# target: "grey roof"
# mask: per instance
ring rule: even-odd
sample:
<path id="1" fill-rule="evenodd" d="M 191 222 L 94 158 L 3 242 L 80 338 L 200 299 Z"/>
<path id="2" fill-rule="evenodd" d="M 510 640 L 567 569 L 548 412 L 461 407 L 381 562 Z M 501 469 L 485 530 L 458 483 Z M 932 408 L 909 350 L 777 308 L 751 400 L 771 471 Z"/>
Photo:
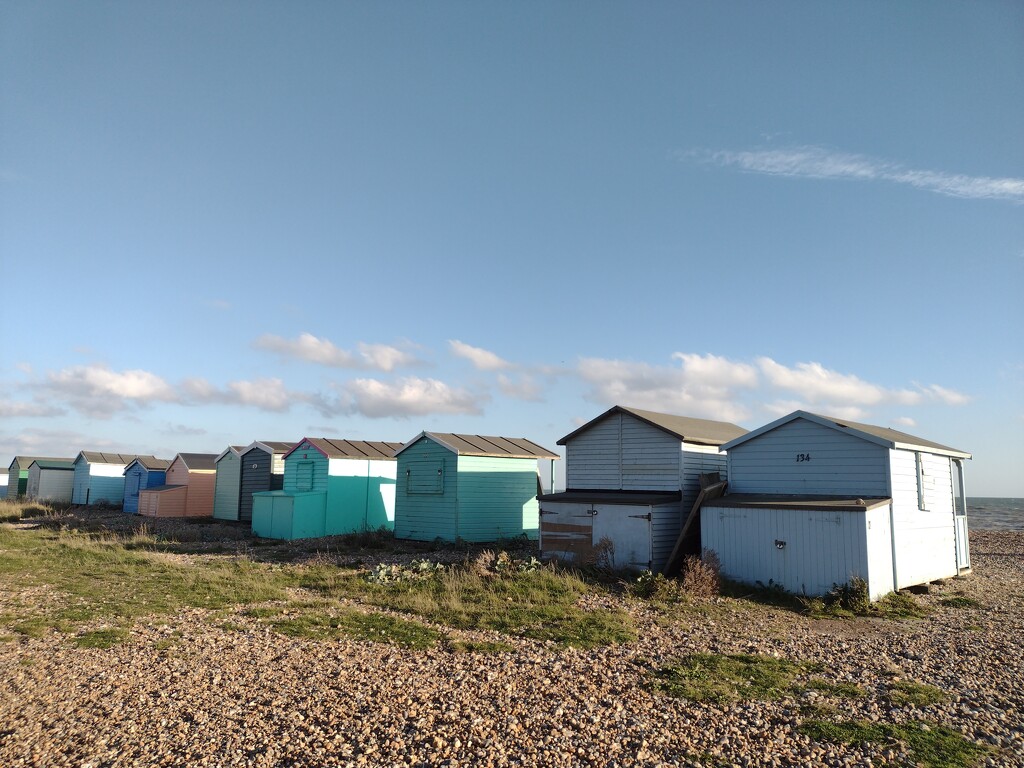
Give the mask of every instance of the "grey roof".
<path id="1" fill-rule="evenodd" d="M 744 434 L 748 431 L 732 423 L 674 415 L 616 405 L 559 440 L 557 444 L 564 445 L 570 440 L 607 418 L 617 413 L 626 413 L 683 441 L 702 445 L 719 446 Z"/>
<path id="2" fill-rule="evenodd" d="M 179 453 L 177 458 L 180 458 L 188 470 L 193 471 L 199 471 L 206 470 L 215 471 L 217 454 L 195 453 Z"/>
<path id="3" fill-rule="evenodd" d="M 35 465 L 42 469 L 68 471 L 75 471 L 74 461 L 69 460 L 37 459 L 29 466 Z"/>
<path id="4" fill-rule="evenodd" d="M 247 453 L 252 450 L 258 448 L 261 450 L 269 449 L 273 455 L 280 455 L 288 453 L 296 444 L 295 442 L 275 441 L 267 441 L 257 440 L 240 449 L 240 455 Z"/>
<path id="5" fill-rule="evenodd" d="M 810 495 L 758 494 L 729 494 L 721 497 L 703 502 L 701 507 L 784 509 L 842 511 L 862 511 L 886 505 L 893 500 L 889 497 L 855 497 L 848 495 Z"/>
<path id="6" fill-rule="evenodd" d="M 446 447 L 459 455 L 511 458 L 560 459 L 559 455 L 525 438 L 518 438 L 448 433 L 423 432 L 400 448 L 398 454 L 422 438 L 426 437 Z"/>
<path id="7" fill-rule="evenodd" d="M 394 459 L 397 450 L 402 447 L 402 443 L 381 441 L 369 441 L 328 438 L 311 438 L 307 437 L 293 444 L 287 455 L 291 455 L 303 443 L 308 442 L 324 455 L 330 458 L 342 458 L 383 460 Z"/>
<path id="8" fill-rule="evenodd" d="M 539 502 L 598 503 L 617 505 L 638 505 L 645 506 L 677 503 L 681 501 L 681 492 L 622 491 L 618 490 L 568 490 L 562 492 L 545 494 L 538 497 Z"/>
<path id="9" fill-rule="evenodd" d="M 76 462 L 79 458 L 83 458 L 90 463 L 119 464 L 126 465 L 138 457 L 136 454 L 125 454 L 89 451 L 80 451 L 75 460 Z"/>
<path id="10" fill-rule="evenodd" d="M 960 458 L 972 458 L 969 453 L 886 427 L 859 423 L 844 419 L 835 418 L 798 410 L 769 424 L 754 430 L 730 442 L 724 446 L 727 450 L 775 429 L 785 424 L 800 418 L 837 430 L 844 431 L 871 442 L 893 448 L 921 451 Z"/>
<path id="11" fill-rule="evenodd" d="M 128 464 L 133 464 L 137 462 L 148 470 L 165 470 L 171 465 L 171 460 L 167 459 L 160 459 L 150 455 L 139 456 Z"/>
<path id="12" fill-rule="evenodd" d="M 18 471 L 25 469 L 27 470 L 33 461 L 41 460 L 56 461 L 66 461 L 73 462 L 75 457 L 46 457 L 26 456 L 23 455 L 19 456 L 15 456 L 8 468 L 11 469 L 17 467 Z"/>

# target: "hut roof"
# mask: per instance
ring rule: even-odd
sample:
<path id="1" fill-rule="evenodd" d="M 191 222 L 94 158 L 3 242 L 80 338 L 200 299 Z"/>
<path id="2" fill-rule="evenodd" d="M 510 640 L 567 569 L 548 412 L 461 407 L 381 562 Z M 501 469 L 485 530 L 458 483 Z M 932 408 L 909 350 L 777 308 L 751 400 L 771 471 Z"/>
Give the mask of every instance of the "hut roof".
<path id="1" fill-rule="evenodd" d="M 38 466 L 41 469 L 69 471 L 74 471 L 75 467 L 73 461 L 69 460 L 37 459 L 32 462 L 32 465 Z"/>
<path id="2" fill-rule="evenodd" d="M 165 470 L 171 465 L 171 460 L 167 459 L 160 459 L 149 455 L 136 457 L 126 468 L 126 471 L 133 464 L 138 463 L 148 470 Z"/>
<path id="3" fill-rule="evenodd" d="M 851 434 L 867 441 L 893 449 L 904 449 L 931 453 L 959 458 L 971 459 L 969 453 L 889 428 L 819 415 L 805 411 L 799 410 L 733 440 L 722 447 L 728 450 L 790 422 L 801 418 L 826 427 Z"/>
<path id="4" fill-rule="evenodd" d="M 397 451 L 402 447 L 402 443 L 379 441 L 368 441 L 343 439 L 313 438 L 306 437 L 294 444 L 285 456 L 286 459 L 301 445 L 307 442 L 327 458 L 344 458 L 381 460 L 394 459 Z"/>
<path id="5" fill-rule="evenodd" d="M 424 431 L 399 449 L 396 454 L 405 450 L 423 438 L 431 439 L 459 455 L 510 458 L 559 459 L 559 455 L 525 438 L 512 438 L 508 437 L 429 432 Z"/>
<path id="6" fill-rule="evenodd" d="M 891 497 L 856 497 L 844 495 L 746 494 L 729 494 L 718 498 L 704 501 L 701 507 L 792 509 L 807 509 L 841 511 L 862 511 L 886 505 L 892 501 Z"/>
<path id="7" fill-rule="evenodd" d="M 217 454 L 193 453 L 179 453 L 177 459 L 179 457 L 189 471 L 215 471 Z"/>
<path id="8" fill-rule="evenodd" d="M 60 461 L 66 461 L 73 462 L 75 458 L 61 457 L 47 457 L 23 456 L 15 456 L 8 468 L 9 469 L 16 469 L 20 472 L 21 469 L 28 469 L 32 462 L 37 460 Z"/>
<path id="9" fill-rule="evenodd" d="M 719 446 L 745 434 L 746 430 L 732 423 L 674 415 L 616 405 L 589 422 L 557 441 L 557 445 L 564 445 L 576 436 L 616 413 L 627 413 L 641 421 L 686 442 L 703 445 Z"/>
<path id="10" fill-rule="evenodd" d="M 81 451 L 75 459 L 76 463 L 79 459 L 83 458 L 90 463 L 121 464 L 128 464 L 139 456 L 135 454 L 125 454 L 89 451 Z"/>
<path id="11" fill-rule="evenodd" d="M 286 454 L 295 446 L 295 442 L 275 441 L 265 441 L 257 440 L 241 449 L 241 454 L 247 453 L 255 448 L 259 448 L 274 455 L 279 455 Z"/>

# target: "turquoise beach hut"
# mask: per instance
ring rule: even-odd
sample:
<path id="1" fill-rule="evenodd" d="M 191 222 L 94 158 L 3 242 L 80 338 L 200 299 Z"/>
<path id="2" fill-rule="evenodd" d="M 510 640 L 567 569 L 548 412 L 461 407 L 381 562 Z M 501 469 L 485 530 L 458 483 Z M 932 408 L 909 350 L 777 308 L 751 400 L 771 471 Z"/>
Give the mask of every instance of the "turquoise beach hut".
<path id="1" fill-rule="evenodd" d="M 165 459 L 159 459 L 152 456 L 140 456 L 127 465 L 124 474 L 124 497 L 122 509 L 127 513 L 137 514 L 139 510 L 139 495 L 141 491 L 164 484 L 166 471 L 172 461 Z"/>
<path id="2" fill-rule="evenodd" d="M 394 526 L 395 512 L 395 452 L 402 443 L 320 438 L 303 438 L 284 457 L 283 490 L 253 493 L 252 528 L 255 535 L 266 538 L 287 539 L 312 538 Z"/>
<path id="3" fill-rule="evenodd" d="M 537 498 L 539 482 L 538 459 L 559 459 L 559 455 L 524 438 L 422 432 L 402 447 L 396 454 L 398 464 L 395 519 L 395 538 L 429 541 L 435 540 L 483 542 L 524 535 L 535 540 L 538 536 L 539 509 Z"/>
<path id="4" fill-rule="evenodd" d="M 71 502 L 76 505 L 122 504 L 124 495 L 124 473 L 129 463 L 136 459 L 137 455 L 128 455 L 91 451 L 81 451 L 74 461 L 74 486 Z"/>

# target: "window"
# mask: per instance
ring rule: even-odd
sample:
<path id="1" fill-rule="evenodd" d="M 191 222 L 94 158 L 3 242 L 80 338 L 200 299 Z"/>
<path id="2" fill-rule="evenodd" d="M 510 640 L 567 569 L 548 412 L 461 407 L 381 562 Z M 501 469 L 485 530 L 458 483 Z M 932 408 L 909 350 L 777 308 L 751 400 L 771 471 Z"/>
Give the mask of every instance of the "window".
<path id="1" fill-rule="evenodd" d="M 443 462 L 418 462 L 407 467 L 405 471 L 406 477 L 406 494 L 442 494 L 444 474 Z"/>

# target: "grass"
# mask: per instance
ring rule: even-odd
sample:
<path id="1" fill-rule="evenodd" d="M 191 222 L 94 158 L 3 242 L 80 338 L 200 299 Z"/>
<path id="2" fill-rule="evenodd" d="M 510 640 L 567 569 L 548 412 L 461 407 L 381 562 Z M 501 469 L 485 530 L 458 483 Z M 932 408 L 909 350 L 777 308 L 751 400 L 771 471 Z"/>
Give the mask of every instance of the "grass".
<path id="1" fill-rule="evenodd" d="M 25 518 L 48 517 L 53 517 L 62 513 L 66 505 L 53 505 L 33 500 L 24 500 L 0 499 L 0 523 L 9 523 L 18 522 Z"/>
<path id="2" fill-rule="evenodd" d="M 954 597 L 944 598 L 939 600 L 940 604 L 946 607 L 955 608 L 975 608 L 979 609 L 984 607 L 980 601 L 964 596 L 952 596 Z"/>
<path id="3" fill-rule="evenodd" d="M 434 648 L 440 640 L 440 633 L 420 623 L 374 612 L 368 613 L 342 606 L 328 600 L 316 602 L 290 603 L 286 605 L 246 610 L 246 615 L 267 623 L 276 631 L 288 636 L 320 640 L 334 639 L 343 636 L 364 640 L 388 643 L 414 649 Z"/>
<path id="4" fill-rule="evenodd" d="M 524 573 L 480 575 L 468 567 L 445 568 L 430 578 L 412 583 L 370 584 L 361 572 L 319 563 L 304 565 L 257 563 L 244 558 L 206 557 L 199 561 L 174 558 L 158 551 L 160 544 L 147 530 L 120 537 L 101 531 L 87 533 L 54 529 L 21 530 L 0 525 L 0 587 L 42 589 L 46 598 L 23 599 L 16 611 L 0 616 L 0 626 L 22 635 L 39 636 L 51 630 L 73 634 L 81 625 L 103 620 L 125 631 L 138 616 L 175 614 L 189 608 L 218 609 L 288 600 L 288 589 L 304 588 L 328 600 L 351 598 L 370 606 L 393 610 L 459 629 L 484 629 L 571 646 L 590 647 L 635 639 L 634 624 L 626 612 L 606 609 L 584 610 L 579 599 L 601 589 L 572 573 L 541 569 Z M 428 642 L 413 636 L 419 631 L 392 617 L 366 619 L 367 614 L 316 619 L 306 609 L 299 620 L 280 616 L 273 624 L 278 631 L 329 637 L 339 633 L 412 645 Z M 362 544 L 381 540 L 378 533 Z"/>
<path id="5" fill-rule="evenodd" d="M 929 685 L 907 680 L 901 680 L 892 684 L 889 691 L 889 698 L 895 704 L 903 706 L 910 705 L 921 707 L 944 702 L 950 697 L 942 690 L 936 687 Z"/>
<path id="6" fill-rule="evenodd" d="M 655 688 L 670 696 L 697 701 L 708 701 L 721 705 L 744 700 L 768 700 L 781 698 L 792 693 L 794 680 L 804 669 L 803 665 L 783 659 L 768 656 L 739 654 L 734 655 L 695 654 L 684 657 L 676 664 L 654 671 Z"/>
<path id="7" fill-rule="evenodd" d="M 990 753 L 992 749 L 969 740 L 961 734 L 946 727 L 915 722 L 900 725 L 851 721 L 832 722 L 823 720 L 811 720 L 798 727 L 800 731 L 816 741 L 853 745 L 870 742 L 881 746 L 903 744 L 915 764 L 933 768 L 970 768 L 979 764 L 983 757 Z"/>
<path id="8" fill-rule="evenodd" d="M 113 627 L 83 632 L 78 635 L 73 640 L 78 647 L 87 648 L 108 648 L 128 640 L 129 632 L 126 628 L 120 627 Z"/>
<path id="9" fill-rule="evenodd" d="M 781 608 L 819 619 L 828 618 L 848 618 L 865 617 L 887 619 L 920 618 L 929 615 L 929 609 L 917 601 L 911 594 L 903 592 L 892 592 L 873 602 L 868 601 L 866 584 L 861 579 L 852 579 L 849 584 L 835 585 L 829 594 L 821 597 L 808 597 L 789 592 L 777 584 L 771 583 L 754 587 L 747 584 L 722 579 L 722 594 L 726 596 Z"/>
<path id="10" fill-rule="evenodd" d="M 630 641 L 636 637 L 632 619 L 623 611 L 602 609 L 587 611 L 578 605 L 580 597 L 594 592 L 596 588 L 570 572 L 557 572 L 547 568 L 499 576 L 475 574 L 470 568 L 458 567 L 440 571 L 425 579 L 387 584 L 368 583 L 360 574 L 320 570 L 303 579 L 302 586 L 322 593 L 327 596 L 356 598 L 371 605 L 419 616 L 433 622 L 460 629 L 485 629 L 538 640 L 550 640 L 566 646 L 589 647 Z"/>
<path id="11" fill-rule="evenodd" d="M 865 691 L 856 684 L 843 682 L 839 683 L 832 683 L 819 678 L 813 678 L 806 685 L 806 689 L 817 691 L 832 696 L 842 698 L 860 698 L 865 696 Z"/>

